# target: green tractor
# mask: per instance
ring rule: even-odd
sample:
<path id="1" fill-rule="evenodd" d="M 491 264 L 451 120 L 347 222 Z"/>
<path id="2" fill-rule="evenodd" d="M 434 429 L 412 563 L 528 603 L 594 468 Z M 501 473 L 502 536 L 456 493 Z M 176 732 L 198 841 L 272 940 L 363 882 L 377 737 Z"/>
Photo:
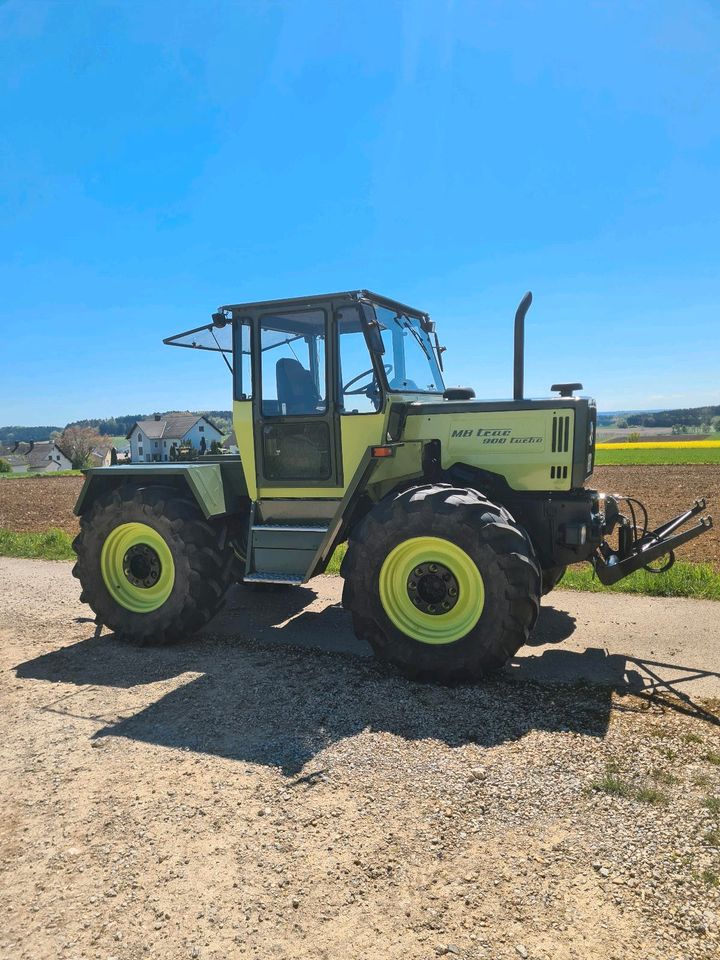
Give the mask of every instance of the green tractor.
<path id="1" fill-rule="evenodd" d="M 581 384 L 554 384 L 551 399 L 530 400 L 523 397 L 524 320 L 532 295 L 523 298 L 515 317 L 514 400 L 478 401 L 472 388 L 445 388 L 441 346 L 429 314 L 364 290 L 326 295 L 223 306 L 210 323 L 164 340 L 176 347 L 219 352 L 232 376 L 234 429 L 239 455 L 203 456 L 192 462 L 144 463 L 88 470 L 76 508 L 81 524 L 74 572 L 98 622 L 141 644 L 171 642 L 201 628 L 215 614 L 233 582 L 298 585 L 323 572 L 337 545 L 348 542 L 342 566 L 344 607 L 350 612 L 356 634 L 369 642 L 376 655 L 414 678 L 467 682 L 504 665 L 527 640 L 536 622 L 541 597 L 558 583 L 568 565 L 590 560 L 602 582 L 611 583 L 664 557 L 664 570 L 673 562 L 673 549 L 712 526 L 708 516 L 679 533 L 678 528 L 705 508 L 702 499 L 684 514 L 652 531 L 641 503 L 584 487 L 593 470 L 596 426 L 595 402 L 575 395 Z"/>

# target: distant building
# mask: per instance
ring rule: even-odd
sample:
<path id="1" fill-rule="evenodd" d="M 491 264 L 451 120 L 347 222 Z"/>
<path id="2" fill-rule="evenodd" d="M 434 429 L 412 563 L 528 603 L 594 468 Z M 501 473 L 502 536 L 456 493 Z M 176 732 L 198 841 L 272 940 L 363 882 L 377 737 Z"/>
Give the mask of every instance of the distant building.
<path id="1" fill-rule="evenodd" d="M 111 449 L 109 448 L 100 447 L 91 451 L 89 457 L 90 467 L 103 467 L 111 465 Z"/>
<path id="2" fill-rule="evenodd" d="M 72 462 L 54 441 L 28 441 L 0 446 L 0 458 L 9 463 L 13 472 L 26 472 L 49 473 L 72 469 Z"/>
<path id="3" fill-rule="evenodd" d="M 223 450 L 229 454 L 238 456 L 239 452 L 236 435 L 234 430 L 232 430 L 229 436 L 223 441 L 222 446 Z"/>
<path id="4" fill-rule="evenodd" d="M 199 453 L 204 448 L 208 454 L 214 441 L 221 442 L 224 434 L 206 417 L 188 413 L 174 413 L 163 416 L 156 415 L 151 419 L 136 422 L 126 436 L 130 442 L 131 462 L 168 462 L 171 458 L 171 450 L 174 444 L 176 451 L 183 445 L 191 444 Z"/>

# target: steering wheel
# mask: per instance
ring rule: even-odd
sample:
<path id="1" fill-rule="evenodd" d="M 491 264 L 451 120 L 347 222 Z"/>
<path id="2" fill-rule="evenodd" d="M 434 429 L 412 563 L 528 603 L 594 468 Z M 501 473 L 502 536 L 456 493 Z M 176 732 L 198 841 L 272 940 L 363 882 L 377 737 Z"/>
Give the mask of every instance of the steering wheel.
<path id="1" fill-rule="evenodd" d="M 357 375 L 343 385 L 342 389 L 343 395 L 357 395 L 364 394 L 371 384 L 369 383 L 353 390 L 349 390 L 350 387 L 367 376 L 374 376 L 374 368 L 371 368 Z M 392 369 L 392 365 L 384 363 L 383 366 L 385 373 L 388 374 Z"/>

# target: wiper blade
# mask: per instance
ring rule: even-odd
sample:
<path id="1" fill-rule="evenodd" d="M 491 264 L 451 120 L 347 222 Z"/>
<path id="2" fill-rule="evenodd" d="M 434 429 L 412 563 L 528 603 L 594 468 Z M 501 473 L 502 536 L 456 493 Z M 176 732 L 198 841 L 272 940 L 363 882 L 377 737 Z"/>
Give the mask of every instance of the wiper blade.
<path id="1" fill-rule="evenodd" d="M 422 339 L 418 333 L 407 318 L 401 325 L 407 329 L 413 336 L 421 347 L 428 360 L 431 361 L 431 357 Z"/>

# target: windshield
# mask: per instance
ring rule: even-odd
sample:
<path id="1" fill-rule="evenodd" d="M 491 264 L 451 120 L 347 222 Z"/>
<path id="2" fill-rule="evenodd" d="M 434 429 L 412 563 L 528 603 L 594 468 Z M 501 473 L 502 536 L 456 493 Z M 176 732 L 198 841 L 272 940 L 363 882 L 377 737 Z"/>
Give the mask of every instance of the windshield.
<path id="1" fill-rule="evenodd" d="M 391 391 L 407 392 L 444 393 L 444 385 L 435 354 L 428 335 L 422 328 L 418 318 L 409 316 L 384 307 L 374 306 L 375 313 L 380 326 L 385 352 L 382 358 L 386 372 L 388 386 Z"/>

